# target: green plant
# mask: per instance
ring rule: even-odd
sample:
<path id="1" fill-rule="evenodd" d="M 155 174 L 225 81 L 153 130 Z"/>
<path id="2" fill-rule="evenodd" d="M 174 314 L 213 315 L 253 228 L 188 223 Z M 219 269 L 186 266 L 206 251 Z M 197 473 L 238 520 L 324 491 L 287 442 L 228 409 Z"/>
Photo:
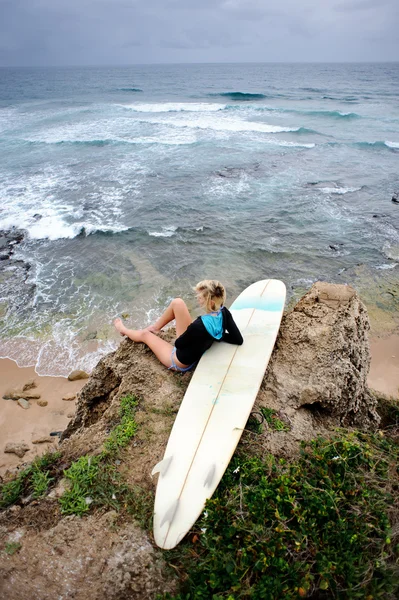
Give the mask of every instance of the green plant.
<path id="1" fill-rule="evenodd" d="M 16 478 L 9 481 L 3 484 L 0 489 L 0 508 L 5 508 L 17 502 L 23 494 L 33 493 L 33 497 L 38 497 L 44 494 L 47 490 L 50 483 L 53 479 L 50 475 L 51 469 L 55 466 L 61 455 L 60 451 L 45 454 L 35 459 L 33 463 L 19 473 Z"/>
<path id="2" fill-rule="evenodd" d="M 70 483 L 70 488 L 66 490 L 60 499 L 61 509 L 62 514 L 74 514 L 81 515 L 89 511 L 91 507 L 108 506 L 117 509 L 122 505 L 120 501 L 128 491 L 128 487 L 123 484 L 121 476 L 117 469 L 113 460 L 121 448 L 126 447 L 137 431 L 137 424 L 135 420 L 135 411 L 138 401 L 132 394 L 121 398 L 119 414 L 120 423 L 113 428 L 105 442 L 103 452 L 96 457 L 88 456 L 81 457 L 70 466 L 64 473 L 65 477 Z"/>
<path id="3" fill-rule="evenodd" d="M 290 427 L 285 423 L 277 417 L 276 410 L 265 407 L 261 407 L 260 410 L 265 420 L 269 426 L 272 430 L 281 431 L 289 431 Z"/>
<path id="4" fill-rule="evenodd" d="M 49 474 L 50 472 L 49 470 L 45 471 L 41 470 L 36 464 L 32 469 L 31 476 L 31 485 L 33 489 L 33 497 L 38 498 L 44 496 L 47 491 L 50 484 L 53 479 Z"/>
<path id="5" fill-rule="evenodd" d="M 135 411 L 138 401 L 133 395 L 129 395 L 122 398 L 119 414 L 120 422 L 111 432 L 104 444 L 105 453 L 114 454 L 120 449 L 126 447 L 137 431 L 137 424 L 135 420 Z"/>
<path id="6" fill-rule="evenodd" d="M 4 550 L 5 553 L 11 556 L 13 555 L 20 550 L 22 546 L 21 543 L 17 542 L 10 542 L 6 543 Z"/>
<path id="7" fill-rule="evenodd" d="M 294 463 L 269 457 L 267 463 L 258 458 L 234 458 L 213 498 L 207 502 L 206 510 L 199 524 L 196 545 L 183 544 L 170 553 L 170 562 L 179 572 L 184 584 L 174 600 L 249 598 L 256 600 L 305 597 L 394 599 L 399 591 L 399 546 L 392 543 L 389 519 L 399 519 L 399 446 L 380 434 L 344 433 L 331 440 L 320 438 L 303 445 L 300 458 Z"/>

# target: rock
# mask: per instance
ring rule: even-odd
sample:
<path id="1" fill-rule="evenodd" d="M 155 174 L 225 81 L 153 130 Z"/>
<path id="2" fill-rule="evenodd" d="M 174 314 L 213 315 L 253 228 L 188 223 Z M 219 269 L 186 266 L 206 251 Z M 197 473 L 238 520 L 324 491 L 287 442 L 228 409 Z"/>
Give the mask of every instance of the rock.
<path id="1" fill-rule="evenodd" d="M 71 485 L 70 481 L 65 478 L 64 478 L 60 480 L 58 484 L 48 495 L 49 498 L 60 498 L 65 492 L 66 491 L 70 489 Z"/>
<path id="2" fill-rule="evenodd" d="M 83 379 L 87 379 L 91 376 L 89 374 L 82 370 L 75 370 L 68 375 L 68 380 L 70 381 L 74 381 Z"/>
<path id="3" fill-rule="evenodd" d="M 37 401 L 37 405 L 43 407 L 47 406 L 48 405 L 48 401 L 44 400 L 41 400 L 41 399 Z"/>
<path id="4" fill-rule="evenodd" d="M 64 401 L 74 401 L 76 398 L 76 394 L 71 393 L 66 395 L 61 399 Z"/>
<path id="5" fill-rule="evenodd" d="M 0 256 L 0 261 L 4 261 L 9 259 L 11 257 L 7 254 L 3 254 L 1 255 Z"/>
<path id="6" fill-rule="evenodd" d="M 55 442 L 54 441 L 54 438 L 49 436 L 43 436 L 32 440 L 32 444 L 51 443 Z"/>
<path id="7" fill-rule="evenodd" d="M 41 395 L 35 392 L 31 392 L 30 390 L 23 391 L 22 389 L 18 389 L 14 388 L 16 389 L 11 389 L 6 391 L 3 395 L 3 399 L 8 399 L 17 400 L 21 398 L 28 399 L 26 400 L 40 399 Z"/>
<path id="8" fill-rule="evenodd" d="M 72 418 L 75 416 L 75 413 L 68 413 L 67 416 L 67 418 L 71 419 Z"/>
<path id="9" fill-rule="evenodd" d="M 97 331 L 92 331 L 94 332 L 90 332 L 86 335 L 85 340 L 88 341 L 93 340 L 97 338 Z"/>
<path id="10" fill-rule="evenodd" d="M 399 204 L 399 198 L 397 193 L 394 193 L 392 197 L 392 202 L 398 204 Z"/>
<path id="11" fill-rule="evenodd" d="M 37 387 L 37 385 L 34 379 L 31 380 L 30 380 L 26 383 L 25 383 L 22 389 L 24 391 L 30 390 Z"/>
<path id="12" fill-rule="evenodd" d="M 18 405 L 22 407 L 21 408 L 25 409 L 29 409 L 30 408 L 30 404 L 27 400 L 23 398 L 19 398 L 17 401 Z"/>
<path id="13" fill-rule="evenodd" d="M 332 417 L 339 424 L 373 428 L 377 427 L 380 419 L 376 411 L 376 401 L 369 391 L 367 385 L 367 379 L 370 363 L 370 355 L 368 333 L 370 327 L 367 311 L 353 287 L 317 282 L 298 303 L 293 310 L 284 316 L 274 350 L 262 386 L 271 402 L 297 409 L 304 407 L 321 411 L 327 418 Z"/>
<path id="14" fill-rule="evenodd" d="M 6 444 L 4 451 L 6 453 L 12 453 L 17 455 L 18 457 L 23 458 L 24 454 L 30 450 L 30 448 L 27 444 L 22 442 L 18 443 L 13 443 L 11 442 Z"/>

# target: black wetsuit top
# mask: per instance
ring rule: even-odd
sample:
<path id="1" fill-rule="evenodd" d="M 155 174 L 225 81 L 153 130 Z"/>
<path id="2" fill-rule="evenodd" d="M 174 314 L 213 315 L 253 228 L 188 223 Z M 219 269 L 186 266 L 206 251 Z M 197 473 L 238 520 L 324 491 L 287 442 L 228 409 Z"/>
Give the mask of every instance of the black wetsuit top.
<path id="1" fill-rule="evenodd" d="M 217 340 L 208 332 L 200 316 L 190 324 L 185 332 L 176 339 L 175 343 L 177 359 L 184 365 L 191 365 L 199 360 L 204 352 L 209 349 L 214 341 L 223 341 L 232 344 L 243 345 L 243 338 L 228 308 L 222 307 L 223 333 L 221 340 Z"/>

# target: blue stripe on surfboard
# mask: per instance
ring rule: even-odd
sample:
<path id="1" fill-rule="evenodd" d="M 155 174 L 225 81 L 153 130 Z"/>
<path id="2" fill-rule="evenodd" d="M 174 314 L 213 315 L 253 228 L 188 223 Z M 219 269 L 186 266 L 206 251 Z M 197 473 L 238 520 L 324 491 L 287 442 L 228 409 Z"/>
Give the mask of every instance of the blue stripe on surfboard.
<path id="1" fill-rule="evenodd" d="M 268 311 L 279 312 L 283 309 L 284 305 L 284 299 L 280 298 L 276 298 L 250 297 L 245 297 L 241 298 L 237 298 L 233 303 L 230 308 L 231 310 L 254 309 Z"/>

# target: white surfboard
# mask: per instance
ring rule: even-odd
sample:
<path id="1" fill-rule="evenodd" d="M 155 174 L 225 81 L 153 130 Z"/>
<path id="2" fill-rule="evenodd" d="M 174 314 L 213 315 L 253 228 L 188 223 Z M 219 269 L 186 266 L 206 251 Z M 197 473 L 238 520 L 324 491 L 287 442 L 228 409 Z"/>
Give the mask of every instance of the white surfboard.
<path id="1" fill-rule="evenodd" d="M 243 346 L 239 346 L 223 343 L 214 343 L 201 359 L 187 389 L 170 435 L 163 460 L 154 467 L 152 474 L 159 473 L 154 510 L 154 537 L 158 547 L 170 549 L 176 546 L 190 529 L 203 510 L 206 500 L 212 496 L 229 463 L 249 417 L 273 349 L 284 309 L 286 290 L 284 283 L 277 280 L 262 280 L 251 285 L 239 295 L 230 308 L 233 317 L 244 338 Z"/>

